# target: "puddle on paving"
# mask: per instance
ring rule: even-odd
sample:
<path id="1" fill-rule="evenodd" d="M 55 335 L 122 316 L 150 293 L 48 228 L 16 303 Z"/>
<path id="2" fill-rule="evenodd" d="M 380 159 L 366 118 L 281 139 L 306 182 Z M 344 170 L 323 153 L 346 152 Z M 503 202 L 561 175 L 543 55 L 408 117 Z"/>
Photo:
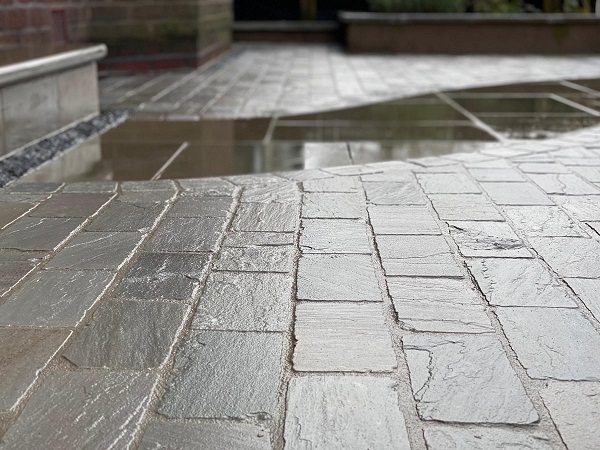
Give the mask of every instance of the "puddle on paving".
<path id="1" fill-rule="evenodd" d="M 600 90 L 600 80 L 588 80 L 579 82 L 525 84 L 471 89 L 386 102 L 341 110 L 289 116 L 274 119 L 179 121 L 153 121 L 134 117 L 118 127 L 82 145 L 25 177 L 22 181 L 140 180 L 163 178 L 185 178 L 271 172 L 414 158 L 480 150 L 497 144 L 499 139 L 542 139 L 600 123 Z M 348 152 L 322 150 L 318 153 L 304 144 L 311 142 L 348 142 Z"/>

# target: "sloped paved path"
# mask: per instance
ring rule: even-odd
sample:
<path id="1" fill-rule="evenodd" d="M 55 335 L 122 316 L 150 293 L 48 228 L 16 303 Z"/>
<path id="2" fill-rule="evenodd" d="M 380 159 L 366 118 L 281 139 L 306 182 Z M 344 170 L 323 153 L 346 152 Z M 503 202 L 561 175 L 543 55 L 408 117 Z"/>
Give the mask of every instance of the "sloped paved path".
<path id="1" fill-rule="evenodd" d="M 22 185 L 0 191 L 0 374 L 1 448 L 45 448 L 404 449 L 423 450 L 513 448 L 542 449 L 595 449 L 599 446 L 600 395 L 600 127 L 544 142 L 511 144 L 475 154 L 268 175 L 177 181 Z"/>
<path id="2" fill-rule="evenodd" d="M 103 108 L 139 108 L 142 113 L 178 120 L 206 118 L 245 118 L 304 113 L 347 107 L 440 91 L 506 84 L 553 80 L 593 78 L 600 78 L 600 56 L 494 56 L 476 55 L 470 56 L 418 55 L 348 55 L 335 46 L 310 45 L 236 44 L 231 54 L 215 65 L 194 70 L 105 78 L 100 85 Z"/>

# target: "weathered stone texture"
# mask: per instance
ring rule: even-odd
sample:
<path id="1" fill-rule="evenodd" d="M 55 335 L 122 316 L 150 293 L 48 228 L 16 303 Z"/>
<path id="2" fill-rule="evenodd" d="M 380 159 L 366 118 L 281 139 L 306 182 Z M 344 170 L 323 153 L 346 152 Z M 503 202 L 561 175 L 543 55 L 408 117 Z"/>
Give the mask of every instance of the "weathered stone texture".
<path id="1" fill-rule="evenodd" d="M 105 231 L 119 232 L 146 231 L 153 227 L 160 215 L 166 207 L 163 203 L 135 203 L 116 201 L 103 210 L 100 214 L 87 228 L 88 231 Z"/>
<path id="2" fill-rule="evenodd" d="M 24 250 L 30 250 L 51 251 L 56 249 L 70 237 L 83 223 L 85 219 L 75 218 L 37 218 L 23 217 L 10 225 L 0 233 L 0 248 L 8 248 Z"/>
<path id="3" fill-rule="evenodd" d="M 397 183 L 395 182 L 363 182 L 368 202 L 377 205 L 425 205 L 427 200 L 419 186 L 414 182 Z"/>
<path id="4" fill-rule="evenodd" d="M 222 232 L 225 222 L 224 218 L 167 218 L 162 222 L 153 236 L 146 244 L 145 250 L 155 252 L 206 252 L 215 250 L 217 242 Z"/>
<path id="5" fill-rule="evenodd" d="M 293 267 L 293 258 L 296 250 L 291 246 L 257 246 L 244 248 L 238 247 L 226 247 L 221 250 L 215 262 L 215 270 L 228 271 L 269 272 L 276 272 L 287 273 L 291 271 Z"/>
<path id="6" fill-rule="evenodd" d="M 302 229 L 300 239 L 300 247 L 303 253 L 311 253 L 370 254 L 371 252 L 368 239 L 366 223 L 362 220 L 342 219 L 304 219 L 302 222 Z"/>
<path id="7" fill-rule="evenodd" d="M 242 231 L 281 232 L 295 232 L 299 223 L 299 206 L 285 203 L 281 204 L 259 204 L 245 203 L 240 206 L 232 226 L 233 230 Z"/>
<path id="8" fill-rule="evenodd" d="M 417 177 L 423 188 L 427 194 L 437 194 L 441 193 L 446 194 L 459 194 L 480 193 L 480 190 L 466 175 L 457 173 L 437 173 L 435 174 L 417 174 Z"/>
<path id="9" fill-rule="evenodd" d="M 595 278 L 600 277 L 600 259 L 596 256 L 600 254 L 600 243 L 591 239 L 564 237 L 554 237 L 546 238 L 530 238 L 529 240 L 533 247 L 552 268 L 562 277 L 572 277 Z"/>
<path id="10" fill-rule="evenodd" d="M 495 221 L 503 221 L 504 219 L 491 202 L 484 196 L 480 194 L 440 194 L 429 196 L 437 213 L 442 220 Z"/>
<path id="11" fill-rule="evenodd" d="M 527 236 L 533 237 L 554 236 L 586 236 L 579 226 L 564 212 L 560 208 L 551 206 L 528 206 L 526 207 L 505 207 L 504 211 L 515 226 L 516 229 Z"/>
<path id="12" fill-rule="evenodd" d="M 434 428 L 428 428 L 424 433 L 428 450 L 504 450 L 508 448 L 517 448 L 521 450 L 552 450 L 554 447 L 549 439 L 540 432 L 527 429 L 522 431 L 488 428 L 455 428 L 438 426 Z"/>
<path id="13" fill-rule="evenodd" d="M 317 218 L 354 219 L 363 218 L 366 214 L 364 203 L 358 195 L 353 193 L 308 193 L 303 196 L 302 211 L 302 218 Z"/>
<path id="14" fill-rule="evenodd" d="M 480 184 L 496 204 L 501 205 L 552 205 L 553 203 L 544 193 L 529 183 L 496 183 L 489 182 Z"/>
<path id="15" fill-rule="evenodd" d="M 33 217 L 81 217 L 86 218 L 94 214 L 113 197 L 109 194 L 58 194 L 33 211 L 30 215 Z"/>
<path id="16" fill-rule="evenodd" d="M 440 227 L 434 218 L 432 213 L 427 207 L 415 206 L 404 206 L 400 207 L 388 206 L 369 206 L 368 212 L 375 235 L 386 234 L 431 235 L 437 235 L 441 234 Z"/>
<path id="17" fill-rule="evenodd" d="M 518 236 L 514 232 L 507 223 L 501 222 L 491 222 L 457 221 L 455 222 L 449 222 L 450 232 L 458 246 L 462 254 L 467 257 L 531 257 L 530 253 Z"/>

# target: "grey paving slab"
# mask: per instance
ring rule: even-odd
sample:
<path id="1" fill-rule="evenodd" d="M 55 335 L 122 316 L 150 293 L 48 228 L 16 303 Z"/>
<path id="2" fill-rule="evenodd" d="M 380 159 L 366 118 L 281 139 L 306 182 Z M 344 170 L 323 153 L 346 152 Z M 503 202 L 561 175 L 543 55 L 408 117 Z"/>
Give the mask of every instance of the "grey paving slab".
<path id="1" fill-rule="evenodd" d="M 258 246 L 245 248 L 237 247 L 226 247 L 221 250 L 215 261 L 215 270 L 228 271 L 263 272 L 275 272 L 288 273 L 293 269 L 295 250 L 293 246 Z"/>
<path id="2" fill-rule="evenodd" d="M 469 171 L 472 176 L 478 181 L 483 182 L 522 182 L 526 181 L 522 174 L 518 171 L 512 168 L 504 169 L 475 168 L 474 168 L 469 169 Z"/>
<path id="3" fill-rule="evenodd" d="M 542 190 L 548 194 L 577 195 L 600 194 L 600 190 L 592 184 L 587 182 L 580 177 L 574 174 L 531 174 L 530 177 Z"/>
<path id="4" fill-rule="evenodd" d="M 276 333 L 248 333 L 213 331 L 197 332 L 193 331 L 187 337 L 176 356 L 174 368 L 166 385 L 166 392 L 158 408 L 159 413 L 170 418 L 236 418 L 241 419 L 249 417 L 268 418 L 274 415 L 276 408 L 279 388 L 283 373 L 283 355 L 284 335 Z"/>
<path id="5" fill-rule="evenodd" d="M 247 187 L 243 190 L 240 201 L 247 203 L 298 203 L 300 200 L 300 192 L 296 183 L 285 182 L 287 183 L 270 183 L 266 185 L 250 186 Z"/>
<path id="6" fill-rule="evenodd" d="M 380 182 L 403 183 L 415 182 L 416 179 L 411 169 L 409 164 L 405 169 L 385 169 L 385 172 L 371 174 L 367 174 L 360 177 L 363 182 Z"/>
<path id="7" fill-rule="evenodd" d="M 118 270 L 128 259 L 133 253 L 143 238 L 141 234 L 134 232 L 83 232 L 77 236 L 50 261 L 47 267 L 77 270 L 86 269 L 97 269 Z"/>
<path id="8" fill-rule="evenodd" d="M 448 222 L 451 235 L 458 246 L 461 253 L 467 257 L 531 257 L 531 254 L 524 244 L 507 223 L 503 222 L 454 221 Z"/>
<path id="9" fill-rule="evenodd" d="M 463 428 L 443 426 L 435 426 L 437 427 L 425 429 L 424 435 L 428 450 L 446 450 L 450 449 L 471 450 L 503 450 L 509 448 L 517 448 L 523 450 L 552 450 L 554 447 L 550 439 L 541 432 L 528 429 L 523 431 L 519 431 L 512 429 L 501 429 L 478 427 Z"/>
<path id="10" fill-rule="evenodd" d="M 210 260 L 210 255 L 206 253 L 142 253 L 123 279 L 113 296 L 118 297 L 156 300 L 160 299 L 189 300 L 194 296 L 202 278 L 207 271 Z"/>
<path id="11" fill-rule="evenodd" d="M 560 164 L 555 163 L 551 162 L 531 162 L 529 163 L 524 163 L 519 165 L 519 169 L 526 173 L 537 174 L 564 173 L 568 173 L 569 171 L 566 167 Z M 542 154 L 542 158 L 546 158 L 546 156 Z"/>
<path id="12" fill-rule="evenodd" d="M 411 450 L 403 414 L 399 409 L 394 380 L 384 378 L 362 377 L 322 377 L 312 376 L 291 379 L 288 390 L 288 404 L 284 438 L 286 443 L 285 448 L 290 450 L 305 449 L 308 441 L 313 450 L 322 449 L 342 450 L 353 448 L 370 448 L 396 450 Z"/>
<path id="13" fill-rule="evenodd" d="M 162 203 L 137 203 L 114 201 L 105 209 L 93 221 L 87 228 L 88 231 L 120 232 L 149 231 L 155 224 L 167 206 Z"/>
<path id="14" fill-rule="evenodd" d="M 327 178 L 333 178 L 332 174 L 327 173 L 317 169 L 306 169 L 302 170 L 281 172 L 274 173 L 282 178 L 296 181 L 301 182 L 320 179 Z"/>
<path id="15" fill-rule="evenodd" d="M 378 205 L 423 205 L 427 204 L 427 200 L 417 183 L 413 181 L 401 183 L 393 182 L 364 182 L 363 184 L 366 194 L 368 203 Z"/>
<path id="16" fill-rule="evenodd" d="M 167 422 L 152 422 L 145 431 L 139 450 L 146 450 L 173 449 L 184 450 L 209 449 L 230 450 L 271 450 L 270 432 L 267 427 L 250 423 L 239 423 L 235 422 L 221 423 L 189 423 Z"/>
<path id="17" fill-rule="evenodd" d="M 192 328 L 207 329 L 245 331 L 287 331 L 291 320 L 292 308 L 291 300 L 293 278 L 289 275 L 278 273 L 246 273 L 226 272 L 224 273 L 212 273 L 209 277 L 192 324 Z"/>
<path id="18" fill-rule="evenodd" d="M 25 277 L 41 262 L 44 255 L 34 252 L 23 252 L 15 250 L 0 251 L 0 295 L 3 295 L 16 285 L 21 280 Z"/>
<path id="19" fill-rule="evenodd" d="M 178 199 L 168 213 L 169 217 L 226 217 L 231 213 L 233 206 L 233 198 L 229 197 L 205 196 L 185 196 Z"/>
<path id="20" fill-rule="evenodd" d="M 305 192 L 336 192 L 349 193 L 358 192 L 360 184 L 356 178 L 350 177 L 333 177 L 331 178 L 323 178 L 303 181 L 303 188 Z"/>
<path id="21" fill-rule="evenodd" d="M 596 383 L 575 383 L 551 381 L 540 392 L 543 400 L 550 413 L 552 419 L 557 427 L 562 439 L 569 449 L 586 450 L 595 450 L 598 446 L 597 425 L 600 421 L 600 385 Z"/>
<path id="22" fill-rule="evenodd" d="M 564 279 L 578 297 L 582 300 L 585 305 L 591 312 L 598 321 L 600 321 L 600 280 L 596 279 L 572 278 Z"/>
<path id="23" fill-rule="evenodd" d="M 294 369 L 298 371 L 319 372 L 324 371 L 357 372 L 389 372 L 397 367 L 396 358 L 391 345 L 391 339 L 383 320 L 382 305 L 362 303 L 328 303 L 300 302 L 296 308 L 295 334 L 296 342 L 293 359 Z"/>
<path id="24" fill-rule="evenodd" d="M 600 335 L 578 310 L 558 308 L 498 308 L 497 314 L 511 346 L 530 377 L 538 379 L 600 381 Z"/>
<path id="25" fill-rule="evenodd" d="M 157 378 L 157 374 L 122 372 L 88 372 L 59 372 L 49 376 L 28 402 L 16 423 L 10 428 L 3 438 L 3 448 L 9 449 L 36 448 L 126 448 L 132 441 L 151 397 Z"/>
<path id="26" fill-rule="evenodd" d="M 371 252 L 367 231 L 367 225 L 363 220 L 345 219 L 303 219 L 302 223 L 300 239 L 300 247 L 302 252 L 307 254 L 312 253 L 321 253 L 370 254 Z"/>
<path id="27" fill-rule="evenodd" d="M 247 186 L 262 185 L 270 183 L 280 183 L 287 180 L 274 174 L 270 174 L 257 174 L 241 175 L 231 176 L 227 177 L 227 180 L 235 185 L 243 186 Z"/>
<path id="28" fill-rule="evenodd" d="M 539 238 L 530 238 L 529 240 L 533 247 L 548 264 L 562 277 L 589 278 L 596 278 L 600 277 L 600 261 L 597 256 L 600 254 L 600 243 L 592 239 L 577 238 L 571 237 L 543 237 Z"/>
<path id="29" fill-rule="evenodd" d="M 29 214 L 33 217 L 81 217 L 86 218 L 94 214 L 112 198 L 113 194 L 56 194 Z"/>
<path id="30" fill-rule="evenodd" d="M 3 189 L 4 192 L 9 193 L 53 193 L 58 191 L 63 185 L 63 183 L 51 182 L 36 182 L 32 183 L 18 183 Z"/>
<path id="31" fill-rule="evenodd" d="M 51 251 L 56 249 L 77 231 L 86 219 L 74 218 L 37 218 L 23 217 L 7 227 L 0 234 L 0 248 L 8 248 L 24 250 L 30 250 Z"/>
<path id="32" fill-rule="evenodd" d="M 527 236 L 543 237 L 544 236 L 576 236 L 587 237 L 587 234 L 562 210 L 558 207 L 554 206 L 528 206 L 524 207 L 503 207 L 504 211 L 515 227 L 516 230 Z"/>
<path id="33" fill-rule="evenodd" d="M 53 194 L 49 193 L 14 193 L 6 192 L 6 189 L 0 189 L 0 201 L 5 202 L 11 203 L 15 202 L 30 203 L 38 203 L 42 202 L 47 199 Z"/>
<path id="34" fill-rule="evenodd" d="M 441 234 L 441 230 L 432 213 L 426 206 L 404 206 L 400 208 L 396 206 L 369 206 L 368 211 L 372 227 L 376 235 L 386 234 L 431 235 L 437 235 Z"/>
<path id="35" fill-rule="evenodd" d="M 438 173 L 436 174 L 417 174 L 418 179 L 425 192 L 428 194 L 458 194 L 481 193 L 480 189 L 471 181 L 467 175 L 458 173 L 449 174 L 445 173 Z"/>
<path id="36" fill-rule="evenodd" d="M 14 202 L 8 202 L 0 201 L 0 229 L 3 228 L 26 213 L 36 205 L 34 203 Z"/>
<path id="37" fill-rule="evenodd" d="M 381 235 L 376 238 L 384 269 L 387 276 L 413 276 L 436 277 L 460 277 L 464 276 L 448 244 L 443 236 L 419 236 L 397 235 Z"/>
<path id="38" fill-rule="evenodd" d="M 118 196 L 118 201 L 128 203 L 164 203 L 168 202 L 172 200 L 176 197 L 177 193 L 176 191 L 125 191 Z"/>
<path id="39" fill-rule="evenodd" d="M 492 203 L 484 196 L 480 194 L 440 194 L 438 195 L 432 194 L 428 196 L 432 202 L 434 209 L 442 220 L 496 221 L 504 221 L 503 217 Z"/>
<path id="40" fill-rule="evenodd" d="M 492 335 L 466 335 L 438 336 L 430 334 L 418 334 L 403 337 L 403 342 L 409 368 L 412 388 L 420 417 L 425 420 L 434 420 L 447 422 L 527 424 L 538 421 L 538 415 L 508 360 L 499 341 Z"/>
<path id="41" fill-rule="evenodd" d="M 173 181 L 167 180 L 155 180 L 151 181 L 125 181 L 120 184 L 121 188 L 124 192 L 127 191 L 170 191 L 172 192 L 177 191 L 177 187 Z"/>
<path id="42" fill-rule="evenodd" d="M 553 205 L 554 203 L 540 190 L 532 184 L 528 183 L 509 183 L 505 182 L 499 183 L 487 182 L 480 184 L 495 203 L 499 205 Z"/>
<path id="43" fill-rule="evenodd" d="M 117 191 L 118 183 L 114 181 L 93 181 L 91 182 L 79 182 L 71 183 L 65 186 L 62 192 L 67 193 L 113 193 Z"/>
<path id="44" fill-rule="evenodd" d="M 89 309 L 92 308 L 108 287 L 114 278 L 114 274 L 106 272 L 49 270 L 35 274 L 6 300 L 0 307 L 0 325 L 7 326 L 73 327 L 79 324 Z"/>
<path id="45" fill-rule="evenodd" d="M 467 259 L 467 264 L 478 285 L 491 305 L 502 306 L 516 306 L 562 307 L 573 308 L 578 307 L 562 283 L 555 278 L 538 260 L 530 259 L 489 258 L 485 259 Z"/>
<path id="46" fill-rule="evenodd" d="M 42 371 L 57 353 L 72 333 L 67 330 L 49 330 L 18 328 L 0 328 L 0 345 L 2 349 L 0 356 L 0 369 L 2 376 L 0 383 L 0 411 L 6 412 L 14 409 L 18 403 L 35 382 Z"/>
<path id="47" fill-rule="evenodd" d="M 233 231 L 227 233 L 223 242 L 223 247 L 236 247 L 265 246 L 284 246 L 293 245 L 295 240 L 294 233 L 258 232 L 239 232 Z"/>
<path id="48" fill-rule="evenodd" d="M 240 205 L 232 226 L 233 230 L 240 231 L 279 232 L 295 232 L 299 224 L 299 206 L 292 204 L 255 204 L 248 203 Z"/>
<path id="49" fill-rule="evenodd" d="M 184 195 L 220 196 L 232 196 L 237 187 L 228 181 L 216 178 L 206 178 L 204 179 L 187 179 L 178 181 L 184 191 Z"/>
<path id="50" fill-rule="evenodd" d="M 598 221 L 600 218 L 600 196 L 560 196 L 553 196 L 553 200 L 567 212 L 580 221 Z"/>
<path id="51" fill-rule="evenodd" d="M 138 370 L 155 368 L 161 366 L 169 355 L 175 342 L 175 338 L 182 327 L 188 306 L 182 305 L 156 302 L 112 301 L 102 304 L 94 314 L 90 323 L 81 330 L 64 353 L 65 357 L 72 363 L 81 368 L 133 369 Z"/>
<path id="52" fill-rule="evenodd" d="M 571 167 L 571 170 L 575 172 L 588 181 L 594 183 L 600 183 L 600 167 Z"/>
<path id="53" fill-rule="evenodd" d="M 358 194 L 350 193 L 307 193 L 303 196 L 302 211 L 302 218 L 335 218 L 344 219 L 363 218 L 366 214 L 364 202 Z"/>
<path id="54" fill-rule="evenodd" d="M 369 301 L 378 302 L 382 301 L 381 295 L 375 274 L 374 266 L 370 255 L 327 255 L 305 254 L 300 259 L 298 268 L 297 285 L 297 299 L 327 301 L 331 300 L 350 301 Z"/>
<path id="55" fill-rule="evenodd" d="M 162 221 L 152 237 L 145 245 L 145 250 L 153 252 L 209 252 L 215 250 L 218 241 L 221 236 L 226 222 L 225 218 L 168 218 Z"/>

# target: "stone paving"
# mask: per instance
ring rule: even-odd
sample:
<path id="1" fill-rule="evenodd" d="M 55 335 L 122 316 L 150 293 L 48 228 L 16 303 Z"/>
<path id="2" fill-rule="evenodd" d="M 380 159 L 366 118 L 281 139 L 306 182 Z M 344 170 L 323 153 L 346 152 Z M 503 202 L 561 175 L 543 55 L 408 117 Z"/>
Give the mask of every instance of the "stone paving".
<path id="1" fill-rule="evenodd" d="M 258 175 L 172 181 L 18 184 L 0 191 L 0 418 L 1 448 L 354 449 L 597 449 L 600 444 L 600 258 L 600 127 L 546 141 L 505 143 L 483 151 L 407 161 Z"/>

